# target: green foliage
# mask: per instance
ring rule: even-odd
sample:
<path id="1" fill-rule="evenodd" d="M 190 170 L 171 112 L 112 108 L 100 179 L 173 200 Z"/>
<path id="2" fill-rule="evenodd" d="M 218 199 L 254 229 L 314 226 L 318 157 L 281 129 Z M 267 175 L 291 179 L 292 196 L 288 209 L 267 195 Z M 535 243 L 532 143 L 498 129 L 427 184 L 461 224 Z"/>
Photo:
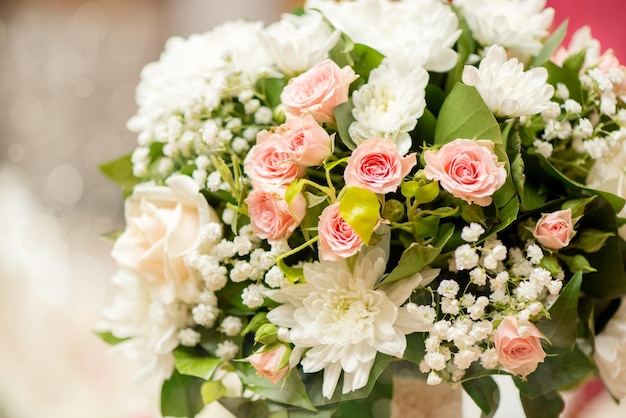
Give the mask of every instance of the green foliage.
<path id="1" fill-rule="evenodd" d="M 256 370 L 248 363 L 241 363 L 236 364 L 236 369 L 239 376 L 248 389 L 265 398 L 282 404 L 295 406 L 310 411 L 317 411 L 309 398 L 304 384 L 298 370 L 291 370 L 282 380 L 275 385 L 268 379 L 257 375 Z"/>
<path id="2" fill-rule="evenodd" d="M 481 410 L 483 413 L 483 417 L 490 418 L 494 416 L 498 407 L 500 400 L 500 394 L 498 385 L 495 382 L 490 376 L 484 376 L 477 379 L 463 382 L 462 386 L 465 391 L 472 399 Z"/>
<path id="3" fill-rule="evenodd" d="M 112 332 L 108 331 L 96 331 L 98 332 L 94 332 L 101 340 L 110 345 L 116 345 L 122 342 L 127 340 L 129 338 L 120 338 L 113 335 Z"/>
<path id="4" fill-rule="evenodd" d="M 497 144 L 503 144 L 500 128 L 493 114 L 486 105 L 480 95 L 474 87 L 461 84 L 456 84 L 442 105 L 437 122 L 435 136 L 435 145 L 440 146 L 460 138 L 469 139 L 488 139 Z"/>
<path id="5" fill-rule="evenodd" d="M 125 196 L 131 193 L 134 186 L 138 184 L 141 180 L 134 176 L 132 168 L 131 155 L 126 155 L 126 156 L 110 161 L 99 166 L 100 171 L 107 177 L 121 187 Z"/>
<path id="6" fill-rule="evenodd" d="M 204 405 L 201 394 L 201 389 L 205 380 L 192 376 L 184 375 L 174 371 L 171 377 L 164 382 L 161 391 L 161 415 L 168 417 L 192 418 L 203 409 Z"/>
<path id="7" fill-rule="evenodd" d="M 226 389 L 224 385 L 219 381 L 207 381 L 202 385 L 201 390 L 201 396 L 204 404 L 209 404 L 222 398 L 226 393 Z"/>
<path id="8" fill-rule="evenodd" d="M 346 102 L 341 104 L 334 109 L 335 122 L 337 126 L 337 132 L 342 142 L 349 150 L 353 150 L 357 147 L 349 132 L 349 127 L 355 120 L 352 111 L 354 107 L 351 99 Z"/>
<path id="9" fill-rule="evenodd" d="M 533 62 L 533 66 L 537 67 L 547 63 L 557 50 L 562 43 L 567 33 L 568 22 L 566 19 L 550 36 L 545 42 L 541 50 L 538 55 L 534 58 Z"/>
<path id="10" fill-rule="evenodd" d="M 580 289 L 582 282 L 582 273 L 578 272 L 572 278 L 566 286 L 562 290 L 557 300 L 549 310 L 550 318 L 542 320 L 536 324 L 537 326 L 547 339 L 552 346 L 567 349 L 572 349 L 576 341 L 577 333 L 577 327 L 578 303 L 580 295 Z"/>
<path id="11" fill-rule="evenodd" d="M 524 396 L 519 396 L 524 410 L 527 417 L 538 418 L 558 418 L 561 414 L 564 408 L 564 402 L 558 391 L 552 391 L 535 398 L 531 398 Z"/>
<path id="12" fill-rule="evenodd" d="M 264 97 L 266 102 L 271 109 L 278 107 L 282 103 L 280 98 L 283 88 L 287 85 L 287 80 L 283 78 L 260 78 L 256 84 L 256 88 L 261 97 Z"/>
<path id="13" fill-rule="evenodd" d="M 571 387 L 586 378 L 593 369 L 593 366 L 587 356 L 576 345 L 572 350 L 564 349 L 553 347 L 546 349 L 547 356 L 544 361 L 544 363 L 540 363 L 536 371 L 527 376 L 526 382 L 516 377 L 515 382 L 520 391 L 523 396 L 531 399 L 535 399 L 561 389 Z"/>
<path id="14" fill-rule="evenodd" d="M 379 221 L 380 205 L 379 200 L 373 192 L 357 187 L 349 186 L 344 189 L 339 206 L 339 215 L 348 223 L 363 242 L 368 245 L 371 237 Z"/>
<path id="15" fill-rule="evenodd" d="M 180 374 L 185 375 L 198 377 L 205 380 L 209 380 L 222 362 L 219 358 L 210 357 L 204 350 L 179 347 L 174 351 L 174 355 L 176 368 Z"/>

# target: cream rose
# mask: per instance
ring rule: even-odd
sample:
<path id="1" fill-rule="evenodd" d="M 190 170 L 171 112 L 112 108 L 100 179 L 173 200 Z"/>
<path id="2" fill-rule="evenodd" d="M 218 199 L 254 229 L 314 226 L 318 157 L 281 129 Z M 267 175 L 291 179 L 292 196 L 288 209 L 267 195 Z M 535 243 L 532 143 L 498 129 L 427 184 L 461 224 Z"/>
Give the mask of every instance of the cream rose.
<path id="1" fill-rule="evenodd" d="M 325 208 L 320 216 L 318 226 L 319 241 L 318 246 L 320 255 L 320 259 L 327 260 L 338 261 L 356 254 L 363 245 L 362 241 L 347 222 L 339 215 L 339 202 Z"/>
<path id="2" fill-rule="evenodd" d="M 399 154 L 396 144 L 390 140 L 374 137 L 362 142 L 350 156 L 344 175 L 345 180 L 347 185 L 361 187 L 378 194 L 383 194 L 395 192 L 403 179 L 418 162 L 414 153 L 404 157 Z"/>
<path id="3" fill-rule="evenodd" d="M 281 100 L 289 116 L 295 117 L 305 114 L 311 114 L 318 123 L 334 123 L 334 116 L 333 111 L 335 107 L 347 101 L 350 84 L 358 77 L 349 65 L 342 68 L 332 61 L 328 59 L 317 64 L 304 73 L 289 80 L 288 84 L 281 94 Z"/>
<path id="4" fill-rule="evenodd" d="M 424 171 L 425 176 L 429 179 L 439 181 L 442 188 L 454 196 L 462 199 L 471 204 L 474 203 L 480 206 L 487 206 L 491 204 L 493 195 L 506 181 L 507 173 L 503 163 L 499 162 L 494 152 L 494 143 L 488 140 L 458 139 L 442 146 L 438 151 L 428 150 L 423 153 L 426 164 Z"/>
<path id="5" fill-rule="evenodd" d="M 508 371 L 514 374 L 524 377 L 535 371 L 539 363 L 543 362 L 546 355 L 541 345 L 542 335 L 533 323 L 527 322 L 521 325 L 515 317 L 511 316 L 506 316 L 497 329 L 494 338 L 495 347 L 500 364 Z"/>
<path id="6" fill-rule="evenodd" d="M 171 302 L 177 298 L 187 301 L 195 289 L 195 283 L 184 261 L 185 257 L 200 245 L 200 227 L 211 222 L 219 222 L 218 216 L 199 192 L 198 186 L 189 176 L 175 175 L 168 179 L 165 186 L 143 184 L 136 186 L 132 194 L 125 202 L 126 229 L 113 246 L 112 255 L 119 266 L 134 272 L 147 280 L 149 286 L 159 290 L 164 303 Z"/>
<path id="7" fill-rule="evenodd" d="M 569 243 L 574 234 L 571 209 L 561 210 L 546 214 L 542 214 L 542 216 L 537 223 L 533 232 L 533 235 L 537 240 L 541 244 L 545 247 L 553 250 L 557 250 L 566 247 Z"/>
<path id="8" fill-rule="evenodd" d="M 268 191 L 261 188 L 257 188 L 252 191 L 244 201 L 248 206 L 248 212 L 252 229 L 258 237 L 265 239 L 272 243 L 284 238 L 288 238 L 305 216 L 306 210 L 306 200 L 300 192 L 293 201 L 290 208 L 284 197 L 279 190 Z"/>
<path id="9" fill-rule="evenodd" d="M 595 344 L 594 359 L 603 382 L 611 393 L 617 398 L 622 401 L 626 398 L 626 298 L 622 298 L 620 307 L 602 331 L 595 337 Z"/>

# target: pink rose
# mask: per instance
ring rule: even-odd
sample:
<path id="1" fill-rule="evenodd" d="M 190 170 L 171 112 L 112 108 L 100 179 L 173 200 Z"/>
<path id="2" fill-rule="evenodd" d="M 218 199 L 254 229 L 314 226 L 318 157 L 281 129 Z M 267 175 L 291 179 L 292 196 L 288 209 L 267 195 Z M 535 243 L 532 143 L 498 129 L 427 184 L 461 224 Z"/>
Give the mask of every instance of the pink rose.
<path id="1" fill-rule="evenodd" d="M 508 371 L 514 374 L 524 377 L 536 370 L 538 363 L 543 362 L 546 355 L 541 345 L 540 339 L 542 338 L 540 331 L 530 322 L 520 325 L 515 317 L 507 315 L 497 328 L 494 339 L 495 348 L 498 355 L 498 359 L 501 365 Z"/>
<path id="2" fill-rule="evenodd" d="M 439 181 L 442 188 L 454 196 L 462 199 L 471 204 L 474 203 L 480 206 L 488 206 L 493 201 L 491 197 L 506 181 L 507 173 L 503 163 L 499 162 L 494 152 L 494 144 L 488 140 L 457 139 L 453 142 L 443 145 L 438 151 L 428 150 L 423 153 L 426 164 L 424 171 L 425 176 L 429 179 Z"/>
<path id="3" fill-rule="evenodd" d="M 259 135 L 257 144 L 251 148 L 244 161 L 244 171 L 252 180 L 254 184 L 267 190 L 284 188 L 290 184 L 295 180 L 301 178 L 307 168 L 295 162 L 292 158 L 292 154 L 288 151 L 278 135 L 265 132 Z"/>
<path id="4" fill-rule="evenodd" d="M 325 208 L 320 216 L 318 227 L 319 241 L 318 246 L 321 259 L 337 261 L 351 256 L 357 253 L 363 244 L 362 241 L 352 228 L 339 214 L 339 202 Z"/>
<path id="5" fill-rule="evenodd" d="M 252 229 L 259 238 L 267 239 L 270 243 L 275 242 L 283 238 L 288 238 L 305 216 L 306 210 L 306 200 L 302 194 L 298 194 L 290 207 L 279 190 L 269 191 L 259 188 L 252 191 L 244 201 L 247 205 Z"/>
<path id="6" fill-rule="evenodd" d="M 557 250 L 566 247 L 569 243 L 574 233 L 572 218 L 572 213 L 571 209 L 557 211 L 547 214 L 543 214 L 537 223 L 533 232 L 533 236 L 545 247 L 553 250 Z"/>
<path id="7" fill-rule="evenodd" d="M 279 134 L 286 147 L 287 151 L 291 153 L 292 159 L 296 162 L 305 166 L 318 166 L 331 154 L 331 138 L 328 134 L 315 120 L 312 116 L 308 115 L 300 118 L 291 118 L 279 128 Z"/>
<path id="8" fill-rule="evenodd" d="M 414 153 L 404 157 L 399 154 L 396 144 L 390 140 L 374 137 L 361 143 L 350 157 L 344 174 L 344 178 L 347 185 L 356 186 L 366 189 L 378 194 L 384 194 L 396 191 L 402 180 L 418 162 Z"/>
<path id="9" fill-rule="evenodd" d="M 311 114 L 318 123 L 334 123 L 334 108 L 348 100 L 349 85 L 358 77 L 350 66 L 339 68 L 337 64 L 328 59 L 317 64 L 304 73 L 289 80 L 281 95 L 281 100 L 289 116 L 299 116 L 303 114 Z"/>
<path id="10" fill-rule="evenodd" d="M 286 345 L 281 344 L 270 350 L 259 352 L 252 355 L 247 358 L 248 362 L 256 369 L 258 375 L 267 378 L 275 385 L 285 376 L 289 369 L 289 362 L 290 350 L 288 350 Z"/>

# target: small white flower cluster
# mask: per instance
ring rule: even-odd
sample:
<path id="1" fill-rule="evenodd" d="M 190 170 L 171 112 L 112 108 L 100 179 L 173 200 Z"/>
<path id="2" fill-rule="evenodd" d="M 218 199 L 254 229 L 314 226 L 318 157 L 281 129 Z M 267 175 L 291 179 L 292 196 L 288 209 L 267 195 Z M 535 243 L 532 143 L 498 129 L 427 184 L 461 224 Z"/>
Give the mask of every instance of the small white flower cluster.
<path id="1" fill-rule="evenodd" d="M 407 310 L 421 323 L 429 328 L 425 342 L 426 354 L 420 365 L 421 372 L 428 373 L 427 382 L 432 385 L 438 384 L 444 380 L 456 382 L 461 380 L 472 363 L 479 361 L 484 368 L 491 369 L 498 367 L 498 358 L 493 342 L 497 321 L 510 314 L 524 321 L 536 321 L 545 316 L 549 307 L 558 296 L 562 286 L 562 277 L 556 277 L 539 265 L 544 256 L 542 248 L 530 241 L 524 249 L 508 248 L 498 238 L 489 238 L 481 244 L 476 244 L 484 230 L 479 224 L 472 224 L 463 229 L 462 238 L 468 243 L 458 247 L 449 263 L 451 272 L 468 271 L 468 280 L 464 282 L 448 279 L 441 280 L 431 293 L 433 301 L 431 305 L 407 304 Z"/>
<path id="2" fill-rule="evenodd" d="M 580 79 L 583 90 L 584 102 L 577 102 L 566 85 L 558 83 L 554 96 L 560 103 L 553 101 L 541 115 L 545 128 L 540 138 L 535 139 L 533 143 L 536 152 L 550 159 L 556 148 L 562 149 L 564 141 L 571 141 L 571 146 L 580 156 L 582 165 L 586 158 L 593 159 L 593 164 L 586 182 L 593 187 L 601 187 L 603 182 L 623 177 L 626 160 L 626 120 L 625 97 L 626 69 L 621 66 L 611 66 L 612 60 L 607 63 L 596 62 L 582 70 Z"/>
<path id="3" fill-rule="evenodd" d="M 185 264 L 201 278 L 202 288 L 198 290 L 197 303 L 191 307 L 191 316 L 195 324 L 207 328 L 216 328 L 227 337 L 235 337 L 242 329 L 242 320 L 235 316 L 224 316 L 219 307 L 216 293 L 225 287 L 230 282 L 236 283 L 251 282 L 242 292 L 242 304 L 251 309 L 258 308 L 263 304 L 268 288 L 281 288 L 288 283 L 282 272 L 276 265 L 276 257 L 289 250 L 284 242 L 277 243 L 271 250 L 267 251 L 260 247 L 260 240 L 254 237 L 249 225 L 243 226 L 231 240 L 224 238 L 220 224 L 210 223 L 204 226 L 200 234 L 202 242 L 198 250 L 186 257 Z M 178 337 L 183 345 L 195 346 L 201 338 L 191 327 L 179 331 Z M 221 354 L 215 354 L 227 360 L 238 353 L 231 350 L 233 342 L 226 339 L 222 345 Z M 211 248 L 205 253 L 201 252 L 203 248 Z"/>

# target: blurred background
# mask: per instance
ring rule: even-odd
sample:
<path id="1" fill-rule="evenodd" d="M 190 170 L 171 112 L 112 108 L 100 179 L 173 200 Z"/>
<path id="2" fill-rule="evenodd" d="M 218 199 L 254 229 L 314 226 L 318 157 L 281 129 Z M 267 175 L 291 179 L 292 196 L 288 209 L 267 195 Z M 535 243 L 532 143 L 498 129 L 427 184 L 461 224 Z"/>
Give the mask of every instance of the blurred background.
<path id="1" fill-rule="evenodd" d="M 158 388 L 154 381 L 134 382 L 136 367 L 115 354 L 90 331 L 116 291 L 109 283 L 114 267 L 109 255 L 111 244 L 99 236 L 123 228 L 123 204 L 119 188 L 105 179 L 96 168 L 99 164 L 130 152 L 136 145 L 136 137 L 125 129 L 125 123 L 136 111 L 134 92 L 142 66 L 158 58 L 167 37 L 205 31 L 228 19 L 243 18 L 272 22 L 297 3 L 290 0 L 100 0 L 96 1 L 62 0 L 18 1 L 0 0 L 0 418 L 143 418 L 158 417 Z"/>
<path id="2" fill-rule="evenodd" d="M 134 92 L 142 66 L 157 59 L 167 37 L 205 31 L 228 19 L 243 18 L 271 22 L 300 3 L 296 0 L 46 0 L 0 0 L 0 418 L 158 418 L 158 388 L 154 381 L 134 382 L 135 366 L 114 354 L 91 331 L 103 308 L 108 305 L 115 291 L 109 283 L 115 267 L 109 256 L 111 244 L 99 236 L 123 228 L 123 204 L 119 188 L 106 180 L 97 170 L 97 165 L 132 151 L 137 140 L 124 126 L 135 111 Z"/>

